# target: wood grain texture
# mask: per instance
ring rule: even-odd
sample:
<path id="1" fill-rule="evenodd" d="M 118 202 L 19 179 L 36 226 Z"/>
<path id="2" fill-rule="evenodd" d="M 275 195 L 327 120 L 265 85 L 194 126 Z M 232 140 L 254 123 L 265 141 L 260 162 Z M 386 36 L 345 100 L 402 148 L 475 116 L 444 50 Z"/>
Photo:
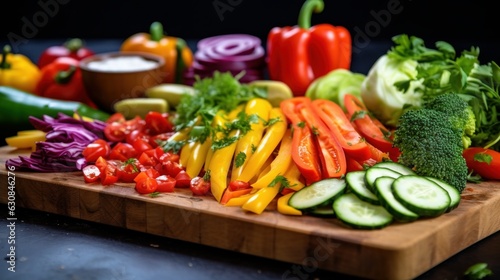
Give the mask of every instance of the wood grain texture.
<path id="1" fill-rule="evenodd" d="M 5 160 L 23 153 L 3 146 L 0 150 L 0 202 L 6 204 L 8 200 L 7 189 L 8 176 L 15 176 L 16 206 L 38 210 L 172 238 L 282 261 L 291 262 L 290 269 L 284 273 L 284 277 L 297 276 L 297 269 L 303 271 L 319 268 L 366 278 L 385 279 L 411 279 L 416 277 L 476 242 L 500 230 L 500 182 L 484 182 L 480 184 L 469 184 L 462 194 L 462 199 L 458 208 L 436 218 L 421 219 L 411 223 L 395 223 L 381 230 L 355 230 L 344 226 L 336 218 L 319 218 L 308 216 L 286 216 L 278 213 L 273 204 L 261 215 L 246 212 L 238 207 L 226 207 L 219 204 L 211 197 L 193 197 L 189 190 L 183 189 L 154 198 L 136 193 L 132 184 L 117 184 L 106 187 L 99 184 L 85 184 L 80 172 L 46 173 L 13 171 L 15 175 L 9 174 L 5 168 Z"/>

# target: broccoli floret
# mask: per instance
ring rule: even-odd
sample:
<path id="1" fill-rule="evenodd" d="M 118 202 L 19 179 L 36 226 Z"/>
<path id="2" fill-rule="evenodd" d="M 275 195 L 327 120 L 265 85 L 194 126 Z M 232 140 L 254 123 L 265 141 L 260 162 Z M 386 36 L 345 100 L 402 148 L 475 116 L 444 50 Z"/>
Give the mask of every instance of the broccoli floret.
<path id="1" fill-rule="evenodd" d="M 435 110 L 448 114 L 452 123 L 453 123 L 453 128 L 462 131 L 462 136 L 463 148 L 468 148 L 471 144 L 472 141 L 470 137 L 474 135 L 476 128 L 476 119 L 471 107 L 465 100 L 461 98 L 459 94 L 451 93 L 445 93 L 437 96 L 430 101 L 424 104 L 424 108 Z"/>
<path id="2" fill-rule="evenodd" d="M 394 133 L 394 146 L 400 149 L 401 153 L 398 159 L 399 162 L 415 170 L 416 174 L 437 178 L 447 182 L 461 192 L 465 187 L 467 181 L 468 171 L 465 160 L 462 155 L 463 147 L 462 140 L 463 130 L 456 129 L 456 124 L 454 119 L 448 113 L 425 108 L 406 110 L 400 118 L 399 125 Z"/>

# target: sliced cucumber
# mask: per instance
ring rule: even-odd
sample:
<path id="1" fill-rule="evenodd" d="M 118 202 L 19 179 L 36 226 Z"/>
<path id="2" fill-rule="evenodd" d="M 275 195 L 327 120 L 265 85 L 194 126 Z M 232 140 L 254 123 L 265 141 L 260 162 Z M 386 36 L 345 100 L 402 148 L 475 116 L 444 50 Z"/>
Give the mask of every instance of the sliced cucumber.
<path id="1" fill-rule="evenodd" d="M 367 187 L 365 179 L 365 175 L 366 171 L 362 170 L 363 171 L 358 171 L 348 172 L 346 175 L 346 182 L 349 189 L 351 191 L 355 194 L 362 200 L 376 205 L 380 204 L 378 197 L 371 191 Z"/>
<path id="2" fill-rule="evenodd" d="M 338 219 L 344 223 L 354 228 L 365 229 L 373 229 L 382 228 L 388 225 L 393 221 L 393 217 L 383 206 L 371 204 L 360 199 L 353 193 L 345 193 L 340 196 L 334 201 L 333 206 L 334 211 Z"/>
<path id="3" fill-rule="evenodd" d="M 461 200 L 461 196 L 460 192 L 456 188 L 440 179 L 435 178 L 431 177 L 427 177 L 427 179 L 429 179 L 433 181 L 448 192 L 449 195 L 451 200 L 450 205 L 446 212 L 449 212 L 454 209 L 458 206 Z"/>
<path id="4" fill-rule="evenodd" d="M 373 167 L 377 167 L 390 169 L 399 173 L 403 175 L 416 175 L 415 171 L 414 171 L 410 168 L 402 164 L 396 162 L 388 161 L 383 161 L 385 162 L 380 162 L 375 164 Z"/>
<path id="5" fill-rule="evenodd" d="M 344 179 L 334 178 L 330 178 L 328 179 L 324 179 L 307 186 L 298 191 L 291 196 L 288 202 L 289 205 L 296 209 L 301 210 L 305 210 L 326 205 L 333 202 L 333 200 L 341 194 L 345 192 L 346 188 L 346 183 Z"/>
<path id="6" fill-rule="evenodd" d="M 376 191 L 374 183 L 377 178 L 385 176 L 387 177 L 396 178 L 397 178 L 403 175 L 402 174 L 391 169 L 373 166 L 366 170 L 365 177 L 366 185 L 369 190 L 375 194 L 376 194 Z"/>
<path id="7" fill-rule="evenodd" d="M 383 176 L 375 180 L 375 187 L 377 190 L 377 195 L 379 198 L 382 206 L 383 206 L 393 215 L 396 220 L 401 221 L 408 222 L 416 220 L 419 216 L 415 212 L 411 211 L 403 205 L 397 200 L 395 198 L 392 191 L 392 185 L 395 180 L 394 178 L 388 177 Z"/>
<path id="8" fill-rule="evenodd" d="M 420 216 L 427 216 L 431 217 L 440 215 L 446 212 L 451 203 L 451 198 L 447 191 L 431 180 L 430 180 L 423 176 L 411 175 L 403 175 L 394 180 L 392 186 L 394 197 L 407 208 Z"/>
<path id="9" fill-rule="evenodd" d="M 314 208 L 307 212 L 308 213 L 316 216 L 320 216 L 325 217 L 334 216 L 335 213 L 333 209 L 333 203 L 329 203 L 326 205 Z"/>

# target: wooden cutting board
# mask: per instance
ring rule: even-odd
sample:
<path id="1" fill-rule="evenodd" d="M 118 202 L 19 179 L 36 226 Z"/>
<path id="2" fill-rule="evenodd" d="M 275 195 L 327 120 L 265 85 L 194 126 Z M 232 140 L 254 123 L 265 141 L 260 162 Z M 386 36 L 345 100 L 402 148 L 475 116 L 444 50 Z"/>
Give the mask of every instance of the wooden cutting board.
<path id="1" fill-rule="evenodd" d="M 383 279 L 411 279 L 416 277 L 476 242 L 500 230 L 500 182 L 484 182 L 480 184 L 469 184 L 462 194 L 462 199 L 458 208 L 437 218 L 423 219 L 408 224 L 396 223 L 379 230 L 356 230 L 345 227 L 336 218 L 320 218 L 308 216 L 288 216 L 278 213 L 273 204 L 261 215 L 245 212 L 240 207 L 226 207 L 219 204 L 211 197 L 193 197 L 189 190 L 179 190 L 154 198 L 136 193 L 132 184 L 118 184 L 106 187 L 96 184 L 85 184 L 81 172 L 55 173 L 21 172 L 17 171 L 9 173 L 5 167 L 6 159 L 23 154 L 28 155 L 29 151 L 19 151 L 9 147 L 1 147 L 0 152 L 0 202 L 6 204 L 8 200 L 7 184 L 14 177 L 16 206 L 48 212 L 186 241 L 292 263 L 287 277 L 299 276 L 293 268 L 299 266 L 300 271 L 317 268 L 368 278 Z"/>

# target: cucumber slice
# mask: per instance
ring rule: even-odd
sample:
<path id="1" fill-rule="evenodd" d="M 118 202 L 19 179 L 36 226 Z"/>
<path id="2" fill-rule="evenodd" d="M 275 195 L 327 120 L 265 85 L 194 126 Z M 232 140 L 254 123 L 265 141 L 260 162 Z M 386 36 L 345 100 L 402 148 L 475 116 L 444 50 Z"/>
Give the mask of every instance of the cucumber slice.
<path id="1" fill-rule="evenodd" d="M 341 194 L 345 192 L 346 187 L 346 183 L 344 179 L 334 178 L 330 178 L 328 179 L 324 179 L 307 186 L 298 191 L 291 196 L 288 202 L 289 205 L 296 209 L 301 210 L 305 210 L 314 208 L 326 205 L 333 202 L 333 200 Z"/>
<path id="2" fill-rule="evenodd" d="M 333 203 L 329 204 L 311 209 L 312 210 L 305 212 L 312 215 L 324 217 L 334 216 L 335 213 L 333 209 Z"/>
<path id="3" fill-rule="evenodd" d="M 345 224 L 351 227 L 361 229 L 375 229 L 382 228 L 388 225 L 393 221 L 393 217 L 383 206 L 371 204 L 360 199 L 353 193 L 344 193 L 333 202 L 333 208 L 337 218 Z"/>
<path id="4" fill-rule="evenodd" d="M 377 167 L 390 169 L 399 173 L 403 175 L 416 175 L 416 172 L 414 171 L 410 168 L 400 163 L 390 161 L 386 161 L 384 162 L 380 162 L 373 165 L 373 167 Z"/>
<path id="5" fill-rule="evenodd" d="M 428 217 L 438 216 L 446 212 L 451 203 L 451 199 L 447 191 L 434 182 L 423 176 L 411 175 L 403 175 L 393 181 L 392 188 L 394 197 L 403 205 L 420 216 L 430 216 Z"/>
<path id="6" fill-rule="evenodd" d="M 366 185 L 368 189 L 376 195 L 376 191 L 374 183 L 377 178 L 385 176 L 387 177 L 396 178 L 397 178 L 403 175 L 402 174 L 391 169 L 373 166 L 366 170 L 365 177 Z"/>
<path id="7" fill-rule="evenodd" d="M 367 187 L 365 179 L 365 175 L 366 171 L 354 171 L 346 173 L 346 177 L 346 182 L 349 189 L 351 191 L 355 194 L 362 200 L 376 205 L 380 205 L 378 197 L 371 191 Z"/>
<path id="8" fill-rule="evenodd" d="M 408 222 L 416 220 L 419 216 L 415 213 L 407 208 L 403 205 L 397 200 L 395 198 L 392 191 L 392 185 L 395 180 L 394 178 L 384 176 L 376 179 L 375 182 L 375 186 L 377 190 L 377 194 L 380 200 L 382 206 L 383 206 L 393 215 L 396 220 L 404 222 Z"/>
<path id="9" fill-rule="evenodd" d="M 450 205 L 446 212 L 449 212 L 454 209 L 458 206 L 461 200 L 461 196 L 460 192 L 456 188 L 442 180 L 435 178 L 431 177 L 427 177 L 427 179 L 429 179 L 433 181 L 448 192 L 449 195 L 451 200 Z"/>

